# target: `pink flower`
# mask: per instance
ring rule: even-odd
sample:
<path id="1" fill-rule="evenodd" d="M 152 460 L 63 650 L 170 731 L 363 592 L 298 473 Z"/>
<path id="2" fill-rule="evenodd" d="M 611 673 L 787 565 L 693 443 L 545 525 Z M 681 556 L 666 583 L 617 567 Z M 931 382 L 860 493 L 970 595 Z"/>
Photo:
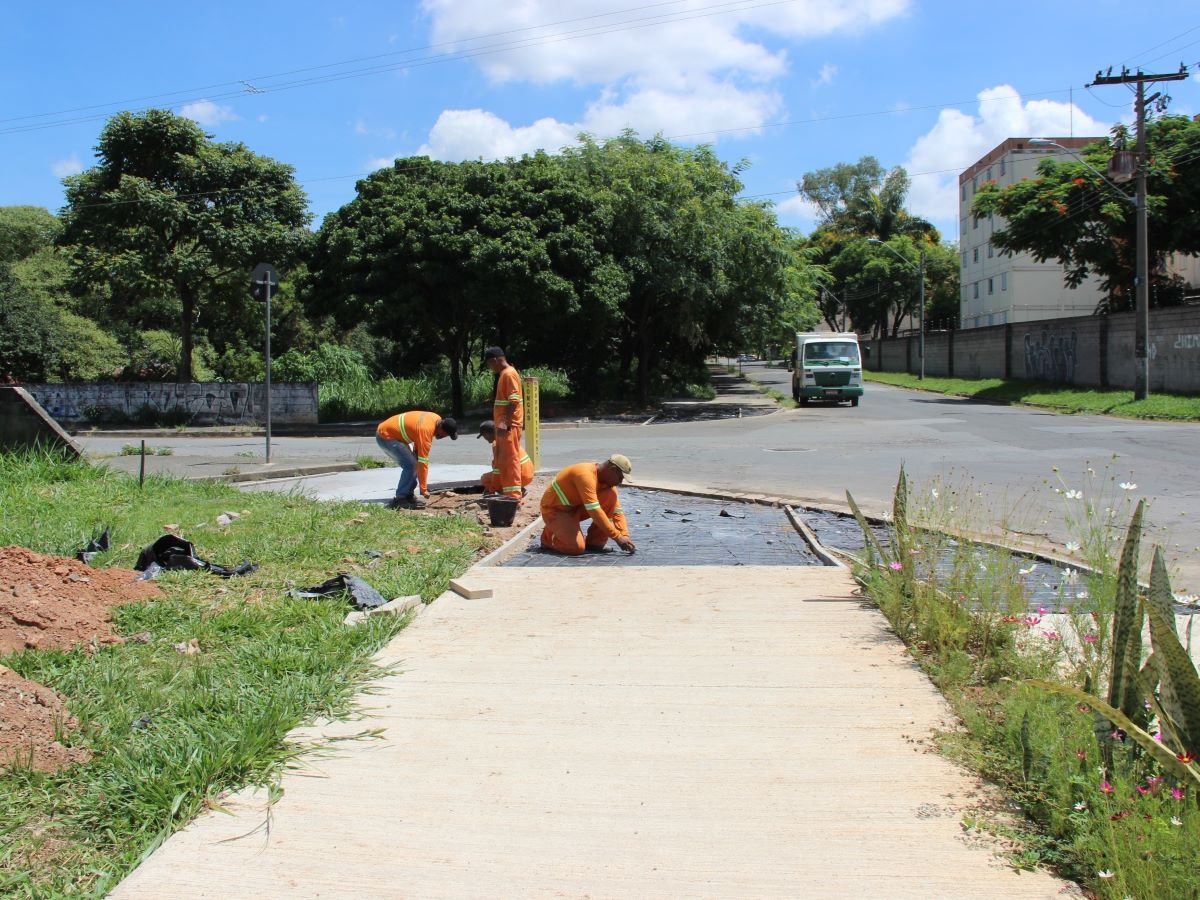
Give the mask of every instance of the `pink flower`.
<path id="1" fill-rule="evenodd" d="M 1098 639 L 1098 635 L 1090 633 L 1082 636 L 1082 640 L 1089 643 L 1095 643 Z"/>
<path id="2" fill-rule="evenodd" d="M 1081 713 L 1086 713 L 1090 712 L 1090 707 L 1085 704 L 1081 703 L 1076 705 L 1077 711 Z"/>
<path id="3" fill-rule="evenodd" d="M 894 561 L 889 564 L 889 569 L 893 571 L 901 571 L 903 568 L 902 562 Z"/>
<path id="4" fill-rule="evenodd" d="M 1086 757 L 1086 751 L 1082 749 L 1077 749 L 1075 752 L 1076 758 L 1083 761 Z"/>
<path id="5" fill-rule="evenodd" d="M 1184 799 L 1184 791 L 1177 787 L 1171 789 L 1171 794 L 1172 798 L 1176 800 L 1180 800 Z"/>
<path id="6" fill-rule="evenodd" d="M 1043 631 L 1042 634 L 1047 640 L 1054 641 L 1061 640 L 1060 635 L 1055 631 L 1052 630 L 1048 631 Z"/>
<path id="7" fill-rule="evenodd" d="M 1099 790 L 1104 793 L 1108 794 L 1112 794 L 1114 790 L 1113 786 L 1107 781 L 1102 781 L 1099 786 Z"/>
<path id="8" fill-rule="evenodd" d="M 1136 790 L 1139 794 L 1143 795 L 1147 795 L 1151 793 L 1150 788 L 1145 787 L 1138 785 L 1140 786 L 1136 786 Z"/>
<path id="9" fill-rule="evenodd" d="M 1038 615 L 1045 615 L 1048 611 L 1046 607 L 1040 606 L 1037 610 Z"/>
<path id="10" fill-rule="evenodd" d="M 1041 620 L 1040 617 L 1035 616 L 1031 616 L 1024 619 L 1024 624 L 1030 627 L 1034 626 L 1040 623 Z"/>
<path id="11" fill-rule="evenodd" d="M 1153 735 L 1154 740 L 1159 743 L 1162 743 L 1163 738 L 1161 732 L 1158 732 Z"/>

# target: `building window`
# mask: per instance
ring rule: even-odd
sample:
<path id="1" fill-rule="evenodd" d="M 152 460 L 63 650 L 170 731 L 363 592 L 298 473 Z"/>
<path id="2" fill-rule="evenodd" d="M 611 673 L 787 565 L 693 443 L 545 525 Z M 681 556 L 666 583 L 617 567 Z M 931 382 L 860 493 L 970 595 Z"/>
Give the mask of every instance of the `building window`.
<path id="1" fill-rule="evenodd" d="M 979 287 L 979 283 L 975 282 L 973 285 L 973 299 L 979 299 L 980 295 Z"/>
<path id="2" fill-rule="evenodd" d="M 965 183 L 960 186 L 960 199 L 965 201 L 966 197 L 966 187 Z"/>
<path id="3" fill-rule="evenodd" d="M 979 248 L 975 247 L 973 250 L 973 262 L 978 264 L 979 260 Z"/>
<path id="4" fill-rule="evenodd" d="M 1000 175 L 1003 176 L 1006 174 L 1006 159 L 1002 158 L 1000 161 Z"/>
<path id="5" fill-rule="evenodd" d="M 1001 290 L 1006 292 L 1007 288 L 1007 272 L 1002 272 L 1000 278 L 1001 276 Z"/>
<path id="6" fill-rule="evenodd" d="M 978 175 L 972 177 L 972 194 L 976 193 L 978 189 Z"/>
<path id="7" fill-rule="evenodd" d="M 989 240 L 987 247 L 987 258 L 993 258 L 994 252 L 993 246 Z"/>
<path id="8" fill-rule="evenodd" d="M 992 178 L 992 168 L 993 167 L 989 166 L 986 171 L 986 180 L 991 182 Z"/>
<path id="9" fill-rule="evenodd" d="M 994 279 L 989 277 L 988 282 L 988 294 L 990 295 L 994 294 Z"/>
<path id="10" fill-rule="evenodd" d="M 973 219 L 973 229 L 977 229 L 979 224 L 979 216 L 974 216 Z"/>

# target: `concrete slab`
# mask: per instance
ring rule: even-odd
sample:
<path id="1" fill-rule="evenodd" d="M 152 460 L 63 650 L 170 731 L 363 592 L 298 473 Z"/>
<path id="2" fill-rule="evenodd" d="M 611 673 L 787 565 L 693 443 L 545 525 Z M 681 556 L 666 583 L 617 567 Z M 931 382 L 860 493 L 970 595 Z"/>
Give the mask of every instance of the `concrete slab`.
<path id="1" fill-rule="evenodd" d="M 1053 897 L 1070 888 L 1042 873 L 1016 873 L 984 847 L 970 846 L 960 826 L 961 813 L 986 795 L 977 781 L 919 742 L 949 714 L 942 698 L 915 667 L 878 612 L 860 605 L 845 570 L 795 567 L 679 568 L 591 572 L 492 568 L 485 575 L 496 596 L 482 601 L 444 595 L 379 655 L 404 672 L 381 680 L 362 699 L 364 719 L 298 731 L 307 738 L 384 729 L 381 738 L 339 742 L 282 777 L 283 796 L 270 808 L 261 792 L 244 791 L 170 839 L 112 893 L 113 898 L 482 897 L 512 896 L 904 898 Z"/>
<path id="2" fill-rule="evenodd" d="M 243 490 L 252 491 L 268 490 L 287 493 L 294 491 L 319 500 L 347 500 L 373 502 L 386 502 L 394 496 L 400 470 L 398 466 L 253 483 L 240 486 Z M 427 482 L 431 491 L 478 483 L 480 476 L 486 469 L 480 465 L 457 465 L 432 463 Z"/>

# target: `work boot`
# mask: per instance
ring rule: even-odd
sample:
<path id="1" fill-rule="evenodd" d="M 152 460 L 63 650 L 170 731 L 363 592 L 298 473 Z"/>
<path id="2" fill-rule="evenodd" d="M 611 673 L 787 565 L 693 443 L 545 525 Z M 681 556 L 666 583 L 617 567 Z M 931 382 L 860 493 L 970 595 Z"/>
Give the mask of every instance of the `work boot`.
<path id="1" fill-rule="evenodd" d="M 387 508 L 392 510 L 412 508 L 412 503 L 411 499 L 397 496 L 386 504 Z"/>
<path id="2" fill-rule="evenodd" d="M 424 509 L 427 505 L 426 500 L 420 496 L 414 496 L 410 502 L 409 507 L 415 509 Z"/>
<path id="3" fill-rule="evenodd" d="M 604 554 L 613 552 L 613 549 L 606 546 L 597 546 L 589 544 L 585 544 L 585 551 L 589 553 Z"/>

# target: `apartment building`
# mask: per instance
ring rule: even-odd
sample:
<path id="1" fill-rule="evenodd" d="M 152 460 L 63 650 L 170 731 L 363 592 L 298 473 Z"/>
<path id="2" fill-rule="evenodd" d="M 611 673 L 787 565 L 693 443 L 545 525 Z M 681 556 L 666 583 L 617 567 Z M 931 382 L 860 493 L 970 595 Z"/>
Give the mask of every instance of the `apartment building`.
<path id="1" fill-rule="evenodd" d="M 1028 138 L 1009 138 L 959 175 L 961 278 L 960 328 L 968 328 L 1092 314 L 1103 295 L 1097 278 L 1090 278 L 1074 290 L 1065 286 L 1063 267 L 1053 259 L 1041 264 L 1028 254 L 1004 255 L 993 245 L 993 235 L 1004 227 L 1003 219 L 991 216 L 976 218 L 970 212 L 975 193 L 987 182 L 993 181 L 1002 188 L 1024 179 L 1037 177 L 1037 165 L 1046 158 L 1070 159 L 1070 155 L 1057 147 L 1030 146 Z M 1095 137 L 1057 137 L 1049 139 L 1076 152 L 1099 139 Z"/>

